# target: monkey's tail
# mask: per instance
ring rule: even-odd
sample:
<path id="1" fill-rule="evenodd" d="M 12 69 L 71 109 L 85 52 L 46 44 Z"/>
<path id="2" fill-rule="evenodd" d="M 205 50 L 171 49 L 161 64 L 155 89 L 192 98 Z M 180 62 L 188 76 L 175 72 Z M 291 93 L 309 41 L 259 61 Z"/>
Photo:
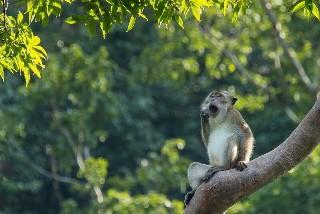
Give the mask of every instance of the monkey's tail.
<path id="1" fill-rule="evenodd" d="M 194 162 L 192 163 L 191 163 L 188 169 L 187 173 L 188 181 L 192 189 L 195 189 L 202 183 L 201 180 L 205 175 L 206 173 L 211 167 L 210 165 L 203 164 L 198 162 Z"/>

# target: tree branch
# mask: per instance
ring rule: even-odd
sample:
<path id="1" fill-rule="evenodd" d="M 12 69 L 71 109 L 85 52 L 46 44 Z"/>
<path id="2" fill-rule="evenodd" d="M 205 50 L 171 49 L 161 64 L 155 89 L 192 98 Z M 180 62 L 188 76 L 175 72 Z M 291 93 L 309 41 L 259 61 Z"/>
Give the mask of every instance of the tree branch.
<path id="1" fill-rule="evenodd" d="M 82 155 L 82 151 L 78 148 L 77 144 L 73 138 L 72 135 L 68 129 L 63 127 L 64 126 L 60 125 L 59 128 L 62 133 L 65 137 L 72 148 L 74 152 L 75 156 L 78 166 L 81 170 L 84 170 L 85 168 L 85 159 L 89 157 L 83 157 Z M 93 186 L 93 189 L 96 195 L 98 203 L 102 203 L 104 200 L 103 194 L 100 187 L 98 186 Z M 84 137 L 80 136 L 79 136 L 79 141 L 82 141 Z"/>
<path id="2" fill-rule="evenodd" d="M 3 25 L 5 30 L 7 30 L 6 21 L 7 12 L 8 4 L 7 0 L 2 0 L 2 8 L 3 12 L 2 10 L 3 14 Z"/>
<path id="3" fill-rule="evenodd" d="M 34 160 L 29 159 L 28 155 L 26 155 L 24 151 L 16 145 L 15 144 L 13 141 L 8 140 L 8 145 L 13 146 L 15 149 L 16 150 L 15 155 L 20 158 L 32 169 L 42 175 L 52 180 L 64 183 L 75 184 L 83 184 L 82 182 L 76 179 L 70 177 L 64 176 L 62 176 L 56 173 L 52 173 L 40 166 L 36 164 Z"/>
<path id="4" fill-rule="evenodd" d="M 262 7 L 263 7 L 266 12 L 268 18 L 272 25 L 276 38 L 284 51 L 293 65 L 296 69 L 300 77 L 300 78 L 306 87 L 310 92 L 317 92 L 318 89 L 319 91 L 319 86 L 315 83 L 312 82 L 305 70 L 303 66 L 299 61 L 296 56 L 296 54 L 294 50 L 288 45 L 281 34 L 281 25 L 278 21 L 277 18 L 273 12 L 271 3 L 270 3 L 265 0 L 261 0 Z"/>
<path id="5" fill-rule="evenodd" d="M 203 214 L 212 213 L 222 213 L 241 199 L 249 195 L 265 185 L 269 183 L 279 176 L 285 173 L 302 161 L 307 156 L 310 154 L 320 141 L 320 97 L 318 97 L 317 101 L 309 112 L 297 127 L 285 141 L 273 150 L 253 160 L 248 163 L 248 168 L 241 172 L 234 169 L 217 173 L 209 182 L 200 185 L 189 205 L 185 210 L 185 214 L 195 214 L 199 213 Z"/>
<path id="6" fill-rule="evenodd" d="M 48 171 L 36 164 L 31 161 L 27 160 L 27 162 L 31 168 L 40 174 L 50 179 L 52 179 L 59 182 L 73 184 L 84 184 L 80 181 L 69 177 L 64 176 L 61 176 L 57 174 L 54 174 Z"/>
<path id="7" fill-rule="evenodd" d="M 254 85 L 258 87 L 260 87 L 278 104 L 282 107 L 283 107 L 284 111 L 288 117 L 291 121 L 297 124 L 300 121 L 298 117 L 291 108 L 286 101 L 280 100 L 276 97 L 278 96 L 273 96 L 270 92 L 268 85 L 259 83 L 251 76 L 249 71 L 242 65 L 235 53 L 234 53 L 230 50 L 229 50 L 220 43 L 218 38 L 209 30 L 209 26 L 205 26 L 202 30 L 204 36 L 209 35 L 208 41 L 217 48 L 227 57 L 233 62 L 236 67 L 240 72 L 247 80 L 249 82 Z M 288 90 L 288 86 L 286 85 L 284 81 L 279 81 L 280 85 L 284 92 Z M 282 77 L 283 77 L 283 73 L 281 69 L 277 68 Z M 285 96 L 287 96 L 286 93 Z"/>

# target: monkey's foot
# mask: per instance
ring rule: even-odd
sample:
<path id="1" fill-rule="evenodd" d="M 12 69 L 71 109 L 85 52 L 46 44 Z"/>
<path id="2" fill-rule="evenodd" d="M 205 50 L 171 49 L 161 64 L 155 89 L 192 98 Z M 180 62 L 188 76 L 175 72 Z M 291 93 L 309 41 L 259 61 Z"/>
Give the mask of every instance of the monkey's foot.
<path id="1" fill-rule="evenodd" d="M 247 168 L 247 166 L 246 162 L 242 161 L 239 161 L 235 166 L 237 170 L 242 171 L 246 168 Z"/>
<path id="2" fill-rule="evenodd" d="M 189 192 L 185 195 L 184 201 L 185 207 L 188 205 L 194 195 L 196 190 L 193 190 Z"/>
<path id="3" fill-rule="evenodd" d="M 206 173 L 201 179 L 201 182 L 203 182 L 207 183 L 217 172 L 225 170 L 223 168 L 211 167 L 210 167 Z"/>

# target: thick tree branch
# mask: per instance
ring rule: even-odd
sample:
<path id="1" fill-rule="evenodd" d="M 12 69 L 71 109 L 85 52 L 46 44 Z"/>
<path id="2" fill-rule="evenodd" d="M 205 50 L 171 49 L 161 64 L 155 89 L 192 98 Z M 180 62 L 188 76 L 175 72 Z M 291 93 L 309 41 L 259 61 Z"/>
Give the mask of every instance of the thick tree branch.
<path id="1" fill-rule="evenodd" d="M 248 168 L 241 172 L 234 169 L 217 173 L 208 183 L 200 185 L 195 194 L 188 207 L 186 208 L 185 213 L 192 214 L 222 213 L 235 203 L 272 181 L 279 176 L 285 173 L 302 161 L 306 156 L 310 154 L 320 141 L 320 97 L 318 97 L 317 101 L 309 112 L 298 126 L 285 141 L 273 150 L 253 160 L 248 163 Z"/>

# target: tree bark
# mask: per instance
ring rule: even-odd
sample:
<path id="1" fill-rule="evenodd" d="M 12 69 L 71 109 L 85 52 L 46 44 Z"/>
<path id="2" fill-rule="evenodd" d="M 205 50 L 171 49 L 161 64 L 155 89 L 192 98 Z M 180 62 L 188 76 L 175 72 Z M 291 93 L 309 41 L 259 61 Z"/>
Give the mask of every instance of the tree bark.
<path id="1" fill-rule="evenodd" d="M 273 150 L 249 162 L 247 168 L 241 172 L 233 169 L 217 173 L 208 183 L 204 183 L 200 185 L 185 211 L 186 214 L 192 214 L 223 213 L 230 207 L 241 199 L 249 195 L 291 169 L 299 163 L 313 151 L 320 141 L 320 96 L 317 100 L 312 108 L 298 126 L 285 141 Z"/>

